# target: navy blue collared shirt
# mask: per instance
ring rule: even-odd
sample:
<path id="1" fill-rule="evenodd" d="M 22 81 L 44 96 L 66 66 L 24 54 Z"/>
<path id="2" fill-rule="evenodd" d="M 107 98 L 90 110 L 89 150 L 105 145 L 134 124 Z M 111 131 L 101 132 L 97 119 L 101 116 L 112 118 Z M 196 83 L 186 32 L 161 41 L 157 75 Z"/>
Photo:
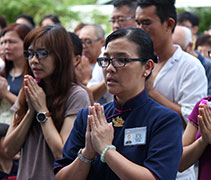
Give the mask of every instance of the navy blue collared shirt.
<path id="1" fill-rule="evenodd" d="M 114 135 L 113 144 L 118 152 L 131 161 L 150 170 L 157 179 L 164 180 L 175 180 L 179 163 L 182 153 L 182 121 L 177 113 L 157 103 L 148 97 L 146 90 L 143 91 L 135 97 L 131 99 L 122 106 L 119 106 L 115 100 L 104 105 L 105 116 L 106 116 L 108 122 L 113 122 L 119 119 L 121 124 L 124 120 L 122 127 L 114 127 Z M 79 113 L 75 122 L 74 127 L 64 147 L 63 152 L 64 158 L 56 161 L 55 164 L 55 174 L 63 167 L 73 162 L 77 155 L 78 149 L 85 147 L 85 138 L 88 109 L 82 109 Z M 96 160 L 92 164 L 87 180 L 94 180 L 100 179 L 104 180 L 116 180 L 120 178 L 113 172 L 107 164 L 100 161 L 100 155 L 98 155 Z M 146 140 L 144 144 L 127 145 L 124 143 L 125 139 L 125 129 L 137 129 L 146 128 Z"/>

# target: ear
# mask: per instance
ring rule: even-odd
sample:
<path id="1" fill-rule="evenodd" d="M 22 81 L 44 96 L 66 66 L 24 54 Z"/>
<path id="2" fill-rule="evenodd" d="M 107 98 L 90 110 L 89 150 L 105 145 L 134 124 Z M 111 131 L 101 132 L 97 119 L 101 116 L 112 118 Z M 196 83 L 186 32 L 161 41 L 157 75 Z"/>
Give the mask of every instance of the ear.
<path id="1" fill-rule="evenodd" d="M 192 33 L 193 35 L 197 33 L 198 31 L 198 26 L 194 26 L 193 28 L 192 26 Z"/>
<path id="2" fill-rule="evenodd" d="M 147 64 L 144 64 L 145 71 L 144 69 L 143 75 L 144 77 L 148 77 L 152 71 L 154 67 L 154 61 L 151 59 L 149 59 L 146 63 Z"/>
<path id="3" fill-rule="evenodd" d="M 191 54 L 192 54 L 193 48 L 193 42 L 189 42 L 189 43 L 186 49 L 184 50 L 187 52 Z"/>
<path id="4" fill-rule="evenodd" d="M 73 60 L 75 68 L 80 64 L 81 60 L 81 56 L 79 55 L 78 55 L 74 57 Z"/>
<path id="5" fill-rule="evenodd" d="M 168 18 L 167 23 L 167 27 L 169 31 L 170 29 L 172 33 L 172 30 L 175 26 L 175 20 L 172 18 Z"/>

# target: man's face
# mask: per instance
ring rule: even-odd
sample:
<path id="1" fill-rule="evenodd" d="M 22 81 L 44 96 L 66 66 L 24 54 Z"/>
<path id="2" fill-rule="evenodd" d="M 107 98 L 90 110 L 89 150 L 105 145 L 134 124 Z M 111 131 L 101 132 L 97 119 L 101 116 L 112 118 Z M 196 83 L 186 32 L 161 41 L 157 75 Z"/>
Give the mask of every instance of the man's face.
<path id="1" fill-rule="evenodd" d="M 167 25 L 166 21 L 162 23 L 161 22 L 159 17 L 156 13 L 156 7 L 152 5 L 153 6 L 145 7 L 147 8 L 142 8 L 139 6 L 136 11 L 136 19 L 137 25 L 149 34 L 152 40 L 154 45 L 155 51 L 161 46 L 161 43 L 165 41 L 167 37 L 167 32 L 166 34 L 167 29 Z"/>
<path id="2" fill-rule="evenodd" d="M 128 27 L 136 27 L 136 24 L 134 14 L 133 15 L 130 11 L 130 8 L 127 6 L 126 5 L 116 8 L 113 9 L 111 20 L 110 19 L 112 26 L 112 30 L 114 31 L 121 28 Z"/>
<path id="3" fill-rule="evenodd" d="M 96 33 L 95 35 L 95 30 L 94 28 L 89 26 L 90 27 L 84 27 L 80 32 L 79 36 L 83 43 L 83 55 L 87 57 L 90 63 L 91 64 L 95 64 L 97 59 L 99 56 L 101 52 L 101 49 L 104 43 L 104 40 L 101 38 L 97 37 Z"/>

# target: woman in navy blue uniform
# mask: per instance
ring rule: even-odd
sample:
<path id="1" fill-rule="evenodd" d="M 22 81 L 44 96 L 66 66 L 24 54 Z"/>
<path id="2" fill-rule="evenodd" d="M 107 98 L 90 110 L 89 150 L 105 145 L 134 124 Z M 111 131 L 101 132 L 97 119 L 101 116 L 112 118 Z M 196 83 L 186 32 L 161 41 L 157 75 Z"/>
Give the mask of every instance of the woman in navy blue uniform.
<path id="1" fill-rule="evenodd" d="M 114 101 L 101 106 L 97 103 L 87 109 L 81 110 L 75 122 L 74 127 L 63 149 L 63 159 L 57 160 L 55 163 L 56 180 L 79 179 L 98 180 L 96 179 L 109 180 L 124 179 L 175 180 L 177 171 L 182 152 L 182 126 L 180 118 L 178 114 L 167 108 L 162 106 L 149 98 L 145 89 L 145 81 L 150 75 L 157 58 L 154 54 L 153 44 L 148 34 L 142 30 L 137 28 L 124 28 L 116 31 L 107 37 L 105 45 L 105 51 L 103 57 L 98 58 L 99 65 L 103 68 L 104 76 L 108 91 L 114 95 Z M 130 136 L 130 143 L 127 142 Z"/>

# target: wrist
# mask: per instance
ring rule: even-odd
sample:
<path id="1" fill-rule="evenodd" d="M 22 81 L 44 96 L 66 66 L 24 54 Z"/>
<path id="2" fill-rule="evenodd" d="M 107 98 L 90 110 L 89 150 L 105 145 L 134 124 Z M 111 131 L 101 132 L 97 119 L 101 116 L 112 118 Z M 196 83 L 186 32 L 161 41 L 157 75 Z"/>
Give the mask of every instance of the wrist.
<path id="1" fill-rule="evenodd" d="M 85 150 L 81 148 L 78 152 L 77 155 L 78 158 L 83 162 L 90 164 L 96 159 L 94 158 L 88 158 L 85 156 L 84 155 L 83 150 Z"/>
<path id="2" fill-rule="evenodd" d="M 104 158 L 107 151 L 111 149 L 116 150 L 116 147 L 113 145 L 108 145 L 108 147 L 107 145 L 103 151 L 102 150 L 101 157 L 100 158 L 101 162 L 105 163 L 105 162 Z"/>

